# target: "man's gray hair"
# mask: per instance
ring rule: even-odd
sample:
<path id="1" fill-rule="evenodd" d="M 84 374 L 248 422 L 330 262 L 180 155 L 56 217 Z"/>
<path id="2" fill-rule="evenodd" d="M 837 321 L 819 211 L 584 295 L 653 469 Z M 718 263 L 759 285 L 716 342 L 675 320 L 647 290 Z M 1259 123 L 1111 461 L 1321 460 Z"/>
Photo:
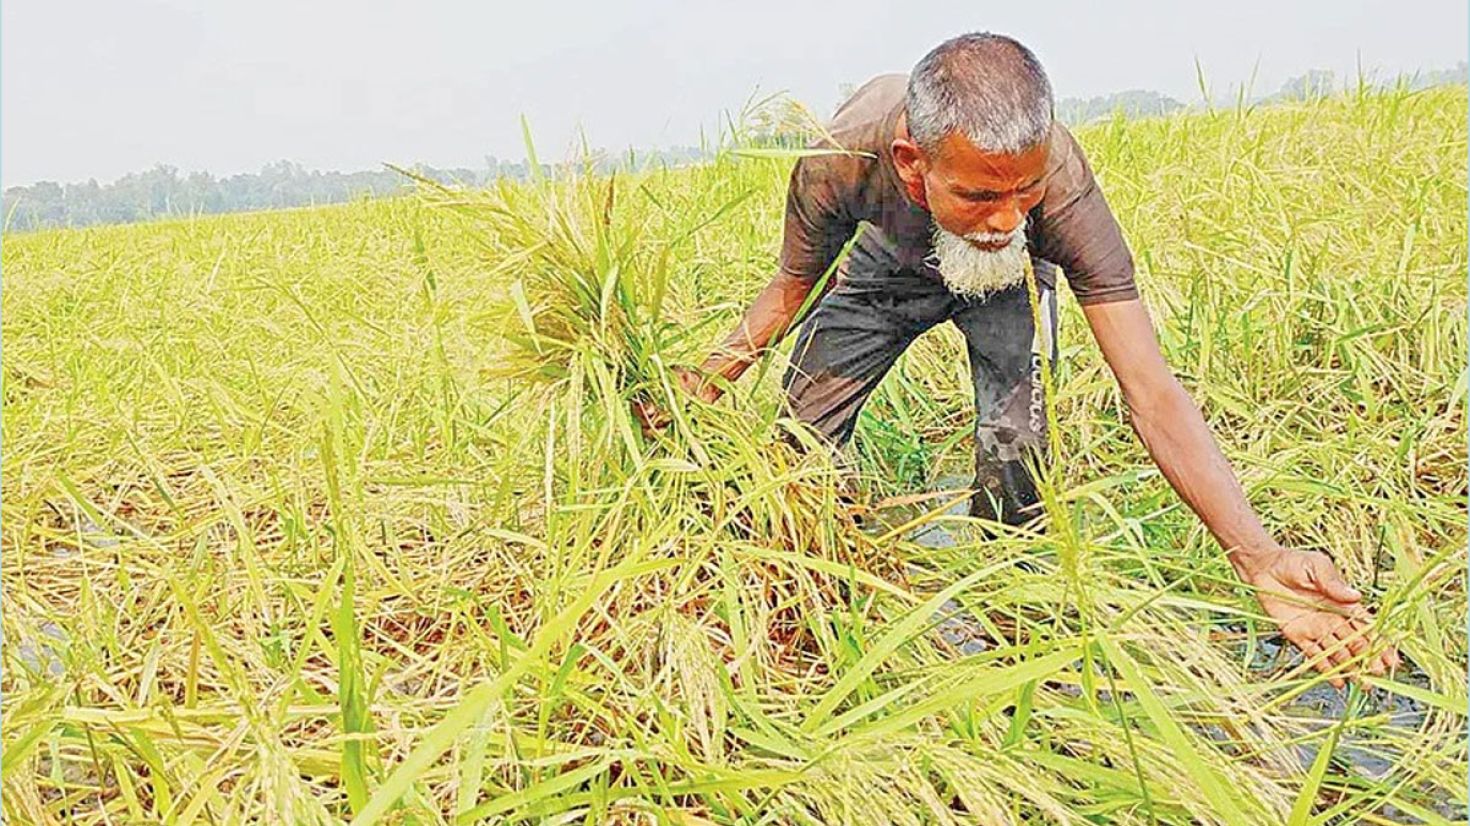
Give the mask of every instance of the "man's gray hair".
<path id="1" fill-rule="evenodd" d="M 1045 142 L 1053 121 L 1053 98 L 1049 82 L 1035 54 L 1010 37 L 986 32 L 965 34 L 943 42 L 919 61 L 909 78 L 906 98 L 908 129 L 917 144 L 926 152 L 935 152 L 940 141 L 957 130 L 978 148 L 985 151 L 1018 154 Z"/>

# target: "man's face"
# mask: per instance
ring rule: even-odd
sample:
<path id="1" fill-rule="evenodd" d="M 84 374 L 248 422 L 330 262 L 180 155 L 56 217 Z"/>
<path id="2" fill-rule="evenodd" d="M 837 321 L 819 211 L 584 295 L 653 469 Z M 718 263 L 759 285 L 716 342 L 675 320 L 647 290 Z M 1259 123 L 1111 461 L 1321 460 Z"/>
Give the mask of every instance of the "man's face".
<path id="1" fill-rule="evenodd" d="M 925 152 L 911 142 L 906 131 L 893 141 L 893 159 L 910 199 L 927 209 L 934 222 L 934 264 L 947 287 L 956 294 L 976 299 L 1023 282 L 1026 274 L 1026 213 L 1041 200 L 1046 159 L 1046 143 L 1019 154 L 982 152 L 963 135 L 953 132 L 941 142 L 933 154 Z"/>
<path id="2" fill-rule="evenodd" d="M 1039 203 L 1044 193 L 1043 175 L 1048 157 L 1045 143 L 1019 154 L 985 152 L 975 147 L 963 134 L 955 132 L 942 139 L 934 153 L 925 153 L 905 135 L 895 140 L 893 146 L 895 165 L 911 199 L 928 210 L 939 228 L 965 238 L 976 236 L 986 239 L 972 241 L 981 251 L 994 252 L 1005 247 L 1016 230 L 1022 226 L 1025 214 Z"/>

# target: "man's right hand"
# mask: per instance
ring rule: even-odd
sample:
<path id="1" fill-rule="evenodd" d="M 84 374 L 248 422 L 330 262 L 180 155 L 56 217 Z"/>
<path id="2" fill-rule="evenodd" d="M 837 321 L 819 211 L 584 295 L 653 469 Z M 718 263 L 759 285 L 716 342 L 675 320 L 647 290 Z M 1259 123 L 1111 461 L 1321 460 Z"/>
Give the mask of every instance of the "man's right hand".
<path id="1" fill-rule="evenodd" d="M 687 368 L 673 368 L 671 372 L 676 376 L 678 389 L 684 393 L 708 403 L 712 403 L 718 399 L 722 391 L 714 382 L 708 380 L 699 371 Z M 640 399 L 634 402 L 634 411 L 639 420 L 645 435 L 652 436 L 669 425 L 671 418 L 663 407 L 652 401 Z"/>
<path id="2" fill-rule="evenodd" d="M 789 328 L 814 288 L 815 281 L 778 273 L 757 297 L 736 328 L 705 364 L 704 369 L 674 368 L 673 372 L 682 391 L 707 403 L 715 402 L 723 392 L 711 378 L 719 378 L 733 383 L 756 358 L 762 349 L 779 341 Z M 634 402 L 634 410 L 646 435 L 650 436 L 666 427 L 671 420 L 669 414 L 653 401 L 639 400 Z"/>

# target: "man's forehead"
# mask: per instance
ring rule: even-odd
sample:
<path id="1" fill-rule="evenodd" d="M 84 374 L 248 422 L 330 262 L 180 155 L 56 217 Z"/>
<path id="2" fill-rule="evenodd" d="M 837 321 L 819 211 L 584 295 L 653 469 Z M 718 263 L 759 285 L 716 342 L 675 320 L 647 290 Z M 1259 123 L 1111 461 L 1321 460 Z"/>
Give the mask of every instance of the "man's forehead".
<path id="1" fill-rule="evenodd" d="M 1021 153 L 990 152 L 978 148 L 961 133 L 955 131 L 941 141 L 935 158 L 934 171 L 947 182 L 961 186 L 973 185 L 983 189 L 983 183 L 1024 185 L 1043 176 L 1049 155 L 1049 142 L 1045 141 Z"/>

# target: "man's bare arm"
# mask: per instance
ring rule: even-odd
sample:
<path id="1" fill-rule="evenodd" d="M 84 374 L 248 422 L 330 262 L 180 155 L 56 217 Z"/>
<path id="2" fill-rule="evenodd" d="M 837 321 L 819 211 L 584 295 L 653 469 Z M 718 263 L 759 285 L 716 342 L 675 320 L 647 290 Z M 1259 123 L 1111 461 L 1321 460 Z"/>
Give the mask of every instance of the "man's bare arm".
<path id="1" fill-rule="evenodd" d="M 1197 406 L 1166 364 L 1142 302 L 1137 299 L 1083 306 L 1084 313 L 1125 398 L 1133 427 L 1170 484 L 1228 552 L 1231 563 L 1241 575 L 1247 574 L 1261 554 L 1278 547 L 1250 506 L 1231 466 L 1221 453 Z"/>
<path id="2" fill-rule="evenodd" d="M 1400 663 L 1392 646 L 1373 653 L 1369 614 L 1361 604 L 1361 594 L 1348 585 L 1326 554 L 1287 549 L 1272 539 L 1249 504 L 1229 463 L 1221 453 L 1198 407 L 1168 368 L 1142 302 L 1136 299 L 1084 306 L 1084 314 L 1123 393 L 1135 430 L 1167 480 L 1221 544 L 1240 577 L 1253 586 L 1264 611 L 1280 626 L 1282 633 L 1323 671 L 1329 671 L 1361 656 L 1367 672 L 1380 674 Z M 1344 679 L 1335 674 L 1330 681 L 1341 688 Z"/>
<path id="3" fill-rule="evenodd" d="M 701 366 L 704 377 L 692 377 L 692 383 L 686 378 L 686 385 L 707 401 L 712 401 L 720 395 L 720 388 L 705 377 L 718 376 L 730 382 L 737 380 L 766 347 L 773 346 L 788 332 L 798 312 L 814 287 L 815 282 L 778 273 L 756 298 L 735 328 Z"/>

